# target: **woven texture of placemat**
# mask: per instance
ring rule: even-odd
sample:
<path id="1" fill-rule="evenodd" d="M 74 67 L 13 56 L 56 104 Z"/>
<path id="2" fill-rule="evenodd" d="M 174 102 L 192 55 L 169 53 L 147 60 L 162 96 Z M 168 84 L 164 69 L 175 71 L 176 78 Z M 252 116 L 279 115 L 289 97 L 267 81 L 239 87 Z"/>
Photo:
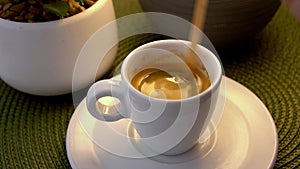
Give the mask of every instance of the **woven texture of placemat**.
<path id="1" fill-rule="evenodd" d="M 230 51 L 224 52 L 223 64 L 226 76 L 236 80 L 244 85 L 257 95 L 267 107 L 273 118 L 277 127 L 279 143 L 279 150 L 275 168 L 300 168 L 300 80 L 300 22 L 296 21 L 290 14 L 286 6 L 282 6 L 267 27 L 251 42 L 245 46 L 241 47 L 239 51 Z"/>
<path id="2" fill-rule="evenodd" d="M 219 51 L 222 60 L 226 75 L 244 85 L 256 94 L 268 108 L 277 126 L 279 141 L 279 148 L 277 160 L 275 164 L 275 168 L 300 168 L 300 135 L 299 131 L 300 125 L 300 91 L 299 87 L 300 81 L 300 23 L 293 18 L 285 6 L 281 6 L 279 10 L 267 27 L 250 42 L 234 50 Z M 0 80 L 0 168 L 70 168 L 65 147 L 66 132 L 68 125 L 74 110 L 71 94 L 62 96 L 50 97 L 41 97 L 24 94 L 10 87 Z M 138 46 L 147 42 L 163 38 L 165 38 L 159 35 L 146 34 L 131 37 L 120 42 L 119 47 L 118 55 L 113 67 L 105 77 L 110 77 L 115 69 L 129 52 Z M 123 1 L 125 0 L 114 0 L 117 17 L 141 11 L 140 7 L 137 0 Z"/>

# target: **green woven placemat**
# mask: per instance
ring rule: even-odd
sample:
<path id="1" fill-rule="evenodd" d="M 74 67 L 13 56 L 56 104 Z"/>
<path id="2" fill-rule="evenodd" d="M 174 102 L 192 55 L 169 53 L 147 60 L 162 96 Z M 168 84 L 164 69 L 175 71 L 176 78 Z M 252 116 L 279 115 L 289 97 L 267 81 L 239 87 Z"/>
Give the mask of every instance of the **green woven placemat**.
<path id="1" fill-rule="evenodd" d="M 227 51 L 221 54 L 226 76 L 227 76 L 243 84 L 256 94 L 265 104 L 270 112 L 275 122 L 277 128 L 279 141 L 279 150 L 275 168 L 300 168 L 300 80 L 300 22 L 296 21 L 290 14 L 288 10 L 285 6 L 281 6 L 279 10 L 276 14 L 273 19 L 262 32 L 255 37 L 253 41 L 242 47 L 237 51 Z"/>
<path id="2" fill-rule="evenodd" d="M 266 105 L 274 119 L 277 127 L 279 139 L 279 150 L 275 168 L 300 168 L 300 139 L 299 135 L 300 122 L 300 118 L 299 114 L 300 110 L 300 91 L 299 87 L 300 81 L 300 23 L 295 20 L 289 13 L 286 7 L 282 6 L 268 26 L 250 42 L 240 47 L 238 51 L 222 51 L 220 54 L 225 70 L 225 74 L 229 77 L 243 84 L 255 93 Z M 41 97 L 28 95 L 17 91 L 10 87 L 0 80 L 0 168 L 70 168 L 65 149 L 66 130 L 74 109 L 71 95 L 52 97 Z M 113 66 L 117 66 L 130 51 L 141 44 L 158 39 L 163 38 L 162 36 L 146 34 L 132 37 L 121 42 L 117 58 Z M 123 0 L 114 0 L 116 10 L 118 17 L 142 10 L 136 0 L 125 1 Z M 105 77 L 110 77 L 113 73 L 108 73 Z"/>

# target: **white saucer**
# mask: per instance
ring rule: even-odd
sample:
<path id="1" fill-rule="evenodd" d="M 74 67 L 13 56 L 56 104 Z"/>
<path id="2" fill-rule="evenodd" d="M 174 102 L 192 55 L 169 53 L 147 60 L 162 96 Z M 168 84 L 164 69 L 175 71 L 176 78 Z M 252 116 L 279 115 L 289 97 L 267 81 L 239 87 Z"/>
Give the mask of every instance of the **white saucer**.
<path id="1" fill-rule="evenodd" d="M 102 169 L 147 169 L 151 168 L 160 169 L 196 169 L 203 168 L 207 169 L 214 168 L 240 168 L 247 169 L 258 168 L 263 169 L 268 168 L 272 168 L 275 162 L 277 155 L 278 141 L 276 128 L 272 118 L 269 112 L 262 102 L 250 91 L 240 84 L 228 78 L 224 77 L 226 81 L 226 101 L 223 116 L 214 134 L 207 140 L 203 143 L 199 144 L 194 148 L 188 152 L 177 156 L 164 156 L 162 155 L 149 158 L 146 158 L 130 140 L 128 135 L 134 136 L 131 131 L 133 128 L 129 120 L 124 119 L 119 121 L 110 123 L 98 121 L 92 118 L 87 111 L 85 105 L 85 100 L 82 101 L 76 109 L 69 124 L 67 132 L 66 148 L 68 154 L 68 158 L 72 168 L 85 169 L 91 169 L 95 168 Z"/>

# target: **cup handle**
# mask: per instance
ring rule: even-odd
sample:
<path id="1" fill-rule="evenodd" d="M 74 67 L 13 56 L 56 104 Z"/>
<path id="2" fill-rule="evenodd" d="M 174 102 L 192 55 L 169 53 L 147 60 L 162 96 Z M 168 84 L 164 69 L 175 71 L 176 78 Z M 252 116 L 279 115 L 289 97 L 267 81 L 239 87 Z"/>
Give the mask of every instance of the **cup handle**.
<path id="1" fill-rule="evenodd" d="M 120 82 L 112 80 L 102 80 L 93 84 L 89 89 L 87 95 L 86 102 L 87 108 L 90 114 L 97 119 L 103 121 L 116 121 L 121 119 L 124 118 L 118 110 L 113 114 L 105 114 L 98 109 L 96 103 L 99 98 L 107 96 L 110 96 L 118 98 L 121 102 L 122 99 L 121 99 L 123 95 L 120 88 Z M 122 110 L 122 104 L 124 104 L 120 102 L 121 106 L 120 106 Z"/>

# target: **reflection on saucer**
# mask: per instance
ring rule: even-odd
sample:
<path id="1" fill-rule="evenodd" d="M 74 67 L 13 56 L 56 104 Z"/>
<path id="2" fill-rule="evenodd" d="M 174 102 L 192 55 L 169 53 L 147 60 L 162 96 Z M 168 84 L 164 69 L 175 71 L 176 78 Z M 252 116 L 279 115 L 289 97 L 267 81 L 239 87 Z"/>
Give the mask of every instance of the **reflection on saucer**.
<path id="1" fill-rule="evenodd" d="M 200 142 L 200 138 L 198 143 L 192 148 L 186 152 L 181 154 L 175 155 L 168 155 L 160 154 L 157 152 L 153 151 L 150 147 L 146 145 L 141 142 L 140 137 L 138 133 L 134 127 L 134 125 L 131 121 L 128 126 L 128 138 L 130 142 L 137 150 L 138 151 L 146 157 L 152 160 L 154 160 L 158 162 L 171 164 L 174 163 L 183 163 L 199 158 L 203 158 L 207 155 L 208 155 L 215 145 L 217 138 L 217 131 L 214 132 L 209 138 L 204 141 L 206 142 Z M 214 128 L 212 122 L 209 126 L 208 130 L 213 130 Z"/>

